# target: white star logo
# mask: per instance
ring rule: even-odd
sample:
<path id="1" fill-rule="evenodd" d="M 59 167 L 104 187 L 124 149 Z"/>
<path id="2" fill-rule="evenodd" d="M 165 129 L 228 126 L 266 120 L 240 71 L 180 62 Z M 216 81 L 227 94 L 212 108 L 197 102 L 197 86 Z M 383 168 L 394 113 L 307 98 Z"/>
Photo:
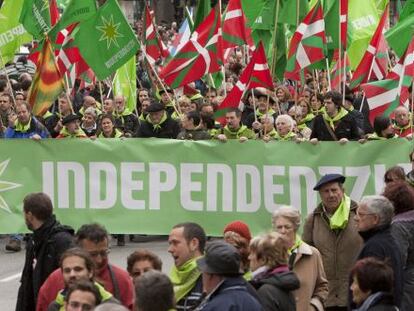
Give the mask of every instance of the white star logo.
<path id="1" fill-rule="evenodd" d="M 102 25 L 98 26 L 95 28 L 102 32 L 102 34 L 99 40 L 99 41 L 103 41 L 106 40 L 108 50 L 110 48 L 112 43 L 116 46 L 119 47 L 119 45 L 117 41 L 117 38 L 124 37 L 118 30 L 120 23 L 115 23 L 113 19 L 113 15 L 111 15 L 109 19 L 106 19 L 103 15 L 102 18 Z"/>
<path id="2" fill-rule="evenodd" d="M 1 195 L 1 192 L 4 192 L 22 186 L 21 184 L 18 184 L 10 182 L 0 180 L 0 209 L 2 209 L 10 213 L 12 213 L 7 203 Z M 10 159 L 7 160 L 0 163 L 0 178 L 7 167 L 9 163 Z"/>

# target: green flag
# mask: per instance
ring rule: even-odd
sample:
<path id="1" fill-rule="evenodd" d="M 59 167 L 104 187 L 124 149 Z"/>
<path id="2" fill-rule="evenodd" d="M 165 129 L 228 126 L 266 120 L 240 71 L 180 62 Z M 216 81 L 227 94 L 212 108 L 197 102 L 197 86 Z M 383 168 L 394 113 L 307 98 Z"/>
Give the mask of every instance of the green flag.
<path id="1" fill-rule="evenodd" d="M 59 20 L 49 32 L 48 34 L 52 42 L 54 42 L 58 32 L 70 25 L 88 19 L 96 13 L 96 4 L 95 0 L 81 0 L 83 1 L 76 0 L 72 0 L 67 6 Z"/>
<path id="2" fill-rule="evenodd" d="M 22 44 L 26 43 L 31 41 L 32 37 L 27 32 L 24 27 L 20 24 L 19 19 L 19 12 L 21 12 L 24 0 L 5 0 L 0 10 L 0 68 L 4 67 L 5 64 L 10 61 L 13 60 L 15 52 L 17 51 Z"/>
<path id="3" fill-rule="evenodd" d="M 133 57 L 116 71 L 115 77 L 113 83 L 113 87 L 114 95 L 123 95 L 126 99 L 126 106 L 132 113 L 136 107 L 136 89 L 137 91 L 136 82 L 136 60 L 135 55 Z"/>
<path id="4" fill-rule="evenodd" d="M 81 54 L 87 63 L 94 71 L 99 80 L 103 80 L 123 65 L 134 56 L 139 48 L 139 43 L 134 33 L 129 25 L 116 0 L 107 0 L 105 4 L 101 6 L 94 16 L 87 20 L 80 23 L 78 32 L 75 38 L 75 43 L 78 47 Z"/>
<path id="5" fill-rule="evenodd" d="M 19 20 L 30 34 L 32 34 L 35 39 L 43 39 L 45 34 L 50 30 L 51 20 L 50 15 L 49 0 L 24 0 L 24 3 Z"/>
<path id="6" fill-rule="evenodd" d="M 200 23 L 204 20 L 211 10 L 211 1 L 209 0 L 199 0 L 198 3 L 194 19 L 193 24 L 193 28 L 192 30 L 196 29 Z"/>
<path id="7" fill-rule="evenodd" d="M 404 6 L 400 16 L 400 19 L 396 25 L 386 32 L 385 36 L 388 43 L 398 56 L 398 57 L 402 57 L 406 50 L 414 34 L 414 0 L 408 0 Z"/>
<path id="8" fill-rule="evenodd" d="M 308 0 L 267 0 L 257 0 L 253 1 L 249 0 L 242 0 L 242 7 L 252 29 L 262 29 L 273 30 L 274 27 L 277 2 L 279 3 L 278 16 L 278 23 L 282 24 L 284 23 L 296 26 L 299 20 L 299 24 L 309 10 Z"/>
<path id="9" fill-rule="evenodd" d="M 352 70 L 355 69 L 360 62 L 378 25 L 380 18 L 374 0 L 366 0 L 362 1 L 358 0 L 349 0 L 348 11 L 348 37 L 350 42 L 347 50 Z"/>

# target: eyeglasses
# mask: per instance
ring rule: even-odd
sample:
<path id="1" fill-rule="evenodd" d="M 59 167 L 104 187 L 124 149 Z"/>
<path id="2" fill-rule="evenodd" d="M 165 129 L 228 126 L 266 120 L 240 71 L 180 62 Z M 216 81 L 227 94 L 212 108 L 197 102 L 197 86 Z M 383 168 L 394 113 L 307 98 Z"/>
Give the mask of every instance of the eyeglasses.
<path id="1" fill-rule="evenodd" d="M 361 212 L 357 210 L 356 213 L 357 216 L 361 218 L 361 217 L 369 215 L 375 215 L 375 213 L 361 213 Z"/>
<path id="2" fill-rule="evenodd" d="M 93 258 L 95 258 L 99 256 L 104 257 L 108 257 L 106 256 L 110 253 L 110 249 L 105 249 L 107 250 L 97 251 L 89 252 L 89 255 Z"/>
<path id="3" fill-rule="evenodd" d="M 94 309 L 94 306 L 87 304 L 83 304 L 79 302 L 75 301 L 71 301 L 70 303 L 69 301 L 69 306 L 73 309 L 74 309 L 78 310 L 79 309 L 83 311 L 90 311 Z"/>

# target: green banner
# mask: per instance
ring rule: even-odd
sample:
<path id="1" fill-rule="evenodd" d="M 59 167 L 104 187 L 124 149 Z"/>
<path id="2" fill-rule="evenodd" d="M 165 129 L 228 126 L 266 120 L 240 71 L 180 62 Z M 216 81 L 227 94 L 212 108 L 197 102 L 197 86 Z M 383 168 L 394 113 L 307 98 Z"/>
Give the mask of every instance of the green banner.
<path id="1" fill-rule="evenodd" d="M 320 143 L 316 146 L 306 143 L 248 141 L 242 144 L 236 141 L 222 143 L 214 141 L 201 142 L 156 139 L 94 140 L 45 140 L 38 142 L 27 140 L 0 140 L 0 233 L 22 232 L 26 230 L 22 213 L 22 201 L 25 195 L 31 192 L 44 191 L 52 197 L 57 218 L 63 223 L 77 228 L 84 223 L 97 222 L 104 224 L 111 233 L 168 234 L 174 224 L 185 221 L 194 221 L 200 223 L 210 235 L 220 235 L 225 225 L 232 220 L 242 220 L 249 224 L 254 234 L 267 230 L 271 227 L 271 213 L 281 205 L 289 204 L 301 208 L 303 216 L 315 208 L 319 194 L 311 189 L 324 173 L 342 173 L 348 177 L 345 184 L 346 192 L 357 201 L 365 194 L 381 193 L 383 186 L 383 176 L 386 169 L 394 165 L 402 165 L 406 171 L 412 169 L 408 162 L 408 155 L 413 145 L 406 140 L 373 141 L 362 145 L 354 142 L 343 145 L 333 142 Z"/>

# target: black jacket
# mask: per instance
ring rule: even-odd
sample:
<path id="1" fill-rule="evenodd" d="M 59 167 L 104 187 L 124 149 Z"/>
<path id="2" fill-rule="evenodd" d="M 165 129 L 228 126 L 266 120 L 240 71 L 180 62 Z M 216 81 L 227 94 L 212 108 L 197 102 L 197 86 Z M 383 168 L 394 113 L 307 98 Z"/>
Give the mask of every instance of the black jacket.
<path id="1" fill-rule="evenodd" d="M 180 127 L 178 122 L 168 117 L 159 127 L 155 127 L 147 121 L 142 122 L 137 134 L 137 137 L 148 138 L 154 137 L 157 138 L 165 138 L 176 139 L 180 131 Z"/>
<path id="2" fill-rule="evenodd" d="M 261 311 L 262 309 L 260 303 L 248 292 L 246 281 L 241 277 L 228 277 L 198 306 L 196 310 L 211 311 L 219 310 L 222 311 Z"/>
<path id="3" fill-rule="evenodd" d="M 259 280 L 254 280 L 250 283 L 256 288 L 259 299 L 262 306 L 265 311 L 296 311 L 296 304 L 295 299 L 291 291 L 298 289 L 301 286 L 295 272 L 289 271 L 280 273 L 269 275 Z"/>
<path id="4" fill-rule="evenodd" d="M 38 229 L 33 232 L 26 242 L 26 257 L 21 279 L 21 284 L 19 289 L 16 307 L 16 311 L 31 311 L 36 309 L 36 302 L 38 293 L 41 286 L 50 274 L 59 267 L 60 257 L 62 253 L 73 245 L 73 237 L 74 231 L 71 227 L 62 225 L 57 221 L 53 215 Z"/>
<path id="5" fill-rule="evenodd" d="M 130 114 L 120 115 L 115 117 L 115 127 L 119 129 L 126 134 L 131 134 L 129 135 L 134 136 L 138 130 L 139 124 L 138 118 L 132 113 L 128 113 Z"/>
<path id="6" fill-rule="evenodd" d="M 387 259 L 394 272 L 394 282 L 393 286 L 394 288 L 393 292 L 397 306 L 399 306 L 402 300 L 403 290 L 403 268 L 402 257 L 400 249 L 396 247 L 397 243 L 391 233 L 391 225 L 384 225 L 363 232 L 359 232 L 364 241 L 363 247 L 358 255 L 357 260 L 369 257 L 374 257 L 383 260 Z M 352 300 L 352 293 L 350 290 L 350 303 Z M 355 305 L 351 306 L 355 308 Z"/>
<path id="7" fill-rule="evenodd" d="M 342 138 L 346 138 L 349 140 L 357 140 L 362 137 L 360 131 L 354 118 L 349 114 L 347 114 L 335 124 L 335 130 L 333 131 L 339 141 Z M 315 117 L 313 124 L 311 138 L 316 138 L 320 141 L 334 141 L 335 139 L 333 138 L 328 130 L 323 118 L 323 115 L 319 115 Z"/>

